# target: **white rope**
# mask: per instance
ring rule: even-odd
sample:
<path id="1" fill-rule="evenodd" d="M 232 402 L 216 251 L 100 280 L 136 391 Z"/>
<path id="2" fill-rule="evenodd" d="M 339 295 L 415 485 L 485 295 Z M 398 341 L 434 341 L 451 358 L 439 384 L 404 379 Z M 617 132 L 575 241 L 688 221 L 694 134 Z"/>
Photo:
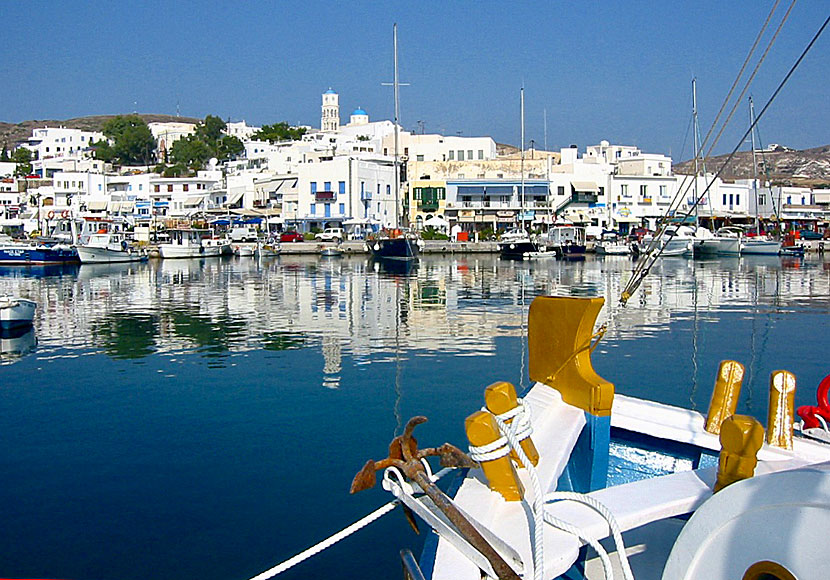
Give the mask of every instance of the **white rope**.
<path id="1" fill-rule="evenodd" d="M 393 500 L 384 505 L 333 535 L 274 567 L 250 579 L 251 580 L 267 580 L 283 572 L 312 557 L 370 524 L 393 510 L 399 504 L 399 500 Z M 429 478 L 433 483 L 454 469 L 449 467 L 442 469 L 437 473 L 433 475 L 430 469 L 428 472 Z"/>
<path id="2" fill-rule="evenodd" d="M 623 573 L 624 580 L 634 580 L 633 575 L 626 552 L 621 530 L 612 513 L 605 505 L 589 495 L 574 492 L 560 491 L 548 493 L 545 497 L 545 502 L 549 503 L 562 500 L 568 500 L 583 504 L 593 509 L 597 512 L 606 520 L 614 540 Z"/>
<path id="3" fill-rule="evenodd" d="M 502 434 L 507 438 L 511 448 L 515 451 L 521 462 L 527 469 L 530 477 L 534 495 L 533 503 L 530 508 L 534 516 L 533 549 L 534 580 L 544 580 L 544 560 L 543 545 L 544 521 L 543 512 L 544 505 L 541 487 L 535 468 L 520 445 L 520 438 L 515 435 L 521 421 L 519 417 L 525 415 L 518 415 L 509 426 L 500 416 L 496 415 L 495 419 Z"/>
<path id="4" fill-rule="evenodd" d="M 510 448 L 508 445 L 508 441 L 505 437 L 501 437 L 488 444 L 480 446 L 468 446 L 468 453 L 470 458 L 479 463 L 498 459 L 507 455 L 510 453 Z"/>

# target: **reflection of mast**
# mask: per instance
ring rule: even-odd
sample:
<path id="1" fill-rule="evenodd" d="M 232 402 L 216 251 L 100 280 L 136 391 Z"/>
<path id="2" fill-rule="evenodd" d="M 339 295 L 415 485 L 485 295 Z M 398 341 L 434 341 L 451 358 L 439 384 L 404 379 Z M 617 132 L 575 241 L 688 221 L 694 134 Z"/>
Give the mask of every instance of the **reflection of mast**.
<path id="1" fill-rule="evenodd" d="M 328 334 L 323 336 L 322 343 L 322 352 L 324 359 L 324 368 L 323 387 L 335 389 L 339 388 L 341 379 L 340 374 L 342 364 L 341 343 L 337 336 Z"/>

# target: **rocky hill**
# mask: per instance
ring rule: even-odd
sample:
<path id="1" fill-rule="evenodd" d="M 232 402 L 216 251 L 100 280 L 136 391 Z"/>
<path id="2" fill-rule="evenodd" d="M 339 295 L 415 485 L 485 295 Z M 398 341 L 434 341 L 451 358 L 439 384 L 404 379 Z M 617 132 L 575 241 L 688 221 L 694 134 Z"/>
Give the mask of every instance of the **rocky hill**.
<path id="1" fill-rule="evenodd" d="M 105 123 L 116 115 L 101 115 L 76 118 L 65 120 L 30 120 L 15 124 L 11 123 L 0 122 L 0 148 L 5 144 L 10 150 L 18 143 L 26 141 L 32 134 L 32 129 L 47 127 L 63 127 L 79 129 L 89 131 L 100 131 Z M 138 115 L 148 123 L 155 122 L 175 122 L 198 123 L 201 119 L 168 115 L 146 114 Z"/>
<path id="2" fill-rule="evenodd" d="M 755 157 L 761 171 L 766 171 L 769 179 L 776 185 L 790 185 L 811 186 L 830 185 L 830 145 L 799 151 L 780 146 L 773 147 L 771 151 L 756 152 Z M 722 179 L 751 179 L 753 172 L 752 152 L 745 151 L 737 153 L 721 173 Z M 728 155 L 706 158 L 706 172 L 714 173 L 719 169 Z M 694 170 L 694 161 L 690 160 L 677 164 L 672 168 L 676 174 L 691 174 Z"/>

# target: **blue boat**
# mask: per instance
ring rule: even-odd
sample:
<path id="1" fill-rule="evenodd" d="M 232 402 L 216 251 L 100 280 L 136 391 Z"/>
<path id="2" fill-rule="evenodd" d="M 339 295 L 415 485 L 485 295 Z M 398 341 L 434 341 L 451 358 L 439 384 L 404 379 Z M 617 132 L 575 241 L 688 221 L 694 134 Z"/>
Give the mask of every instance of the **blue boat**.
<path id="1" fill-rule="evenodd" d="M 39 244 L 28 245 L 22 244 L 7 244 L 0 246 L 0 264 L 9 265 L 43 265 L 76 264 L 80 262 L 77 251 L 72 247 L 62 244 L 49 245 Z"/>

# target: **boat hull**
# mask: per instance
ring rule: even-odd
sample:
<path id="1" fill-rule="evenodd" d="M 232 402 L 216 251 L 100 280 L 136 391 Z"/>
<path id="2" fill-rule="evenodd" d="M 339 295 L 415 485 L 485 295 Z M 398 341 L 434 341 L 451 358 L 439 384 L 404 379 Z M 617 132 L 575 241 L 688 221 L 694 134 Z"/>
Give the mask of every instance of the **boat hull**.
<path id="1" fill-rule="evenodd" d="M 85 246 L 78 246 L 77 251 L 81 264 L 96 263 L 113 263 L 136 262 L 146 261 L 149 258 L 145 252 L 127 250 L 127 251 L 108 248 L 93 247 Z"/>
<path id="2" fill-rule="evenodd" d="M 160 244 L 159 247 L 160 256 L 165 259 L 190 258 L 196 258 L 219 257 L 223 252 L 224 246 L 211 246 L 207 247 L 201 246 L 181 246 L 170 244 Z"/>
<path id="3" fill-rule="evenodd" d="M 78 253 L 74 249 L 66 247 L 22 246 L 6 246 L 0 247 L 0 264 L 9 265 L 41 265 L 64 264 L 75 264 L 79 263 Z"/>
<path id="4" fill-rule="evenodd" d="M 372 240 L 367 243 L 368 248 L 373 258 L 387 260 L 413 260 L 418 258 L 420 251 L 418 241 L 410 238 L 401 237 L 397 238 L 383 238 Z"/>
<path id="5" fill-rule="evenodd" d="M 740 252 L 741 254 L 756 255 L 775 255 L 779 254 L 781 250 L 781 246 L 780 242 L 773 240 L 756 240 L 748 239 L 743 241 Z"/>
<path id="6" fill-rule="evenodd" d="M 537 244 L 529 240 L 519 240 L 515 241 L 499 242 L 499 252 L 501 257 L 507 259 L 523 259 L 533 254 L 539 253 L 540 249 Z"/>

